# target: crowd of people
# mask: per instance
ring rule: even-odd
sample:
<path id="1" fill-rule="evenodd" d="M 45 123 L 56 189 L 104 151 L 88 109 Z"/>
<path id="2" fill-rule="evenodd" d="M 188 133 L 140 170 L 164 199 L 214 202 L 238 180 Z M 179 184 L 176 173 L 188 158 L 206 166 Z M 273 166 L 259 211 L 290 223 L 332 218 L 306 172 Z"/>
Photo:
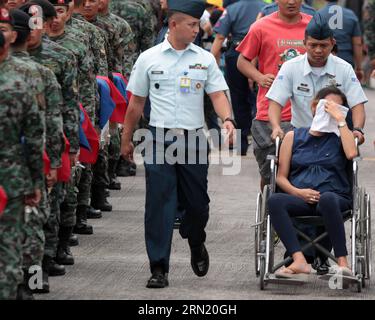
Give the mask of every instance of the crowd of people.
<path id="1" fill-rule="evenodd" d="M 33 294 L 50 292 L 48 276 L 63 276 L 66 272 L 65 265 L 75 264 L 71 246 L 80 244 L 77 234 L 94 234 L 88 219 L 100 219 L 103 211 L 111 211 L 110 190 L 121 190 L 117 176 L 134 176 L 137 168 L 133 160 L 132 134 L 137 127 L 147 127 L 152 134 L 151 145 L 158 144 L 157 132 L 173 129 L 175 134 L 186 138 L 204 127 L 227 130 L 231 143 L 236 128 L 241 132 L 236 151 L 246 157 L 251 142 L 261 177 L 260 187 L 270 183 L 269 156 L 275 152 L 274 140 L 278 136 L 291 144 L 294 139 L 305 139 L 314 118 L 310 105 L 316 97 L 329 100 L 326 109 L 339 123 L 346 159 L 354 156 L 346 146 L 356 137 L 363 143 L 366 97 L 360 84 L 366 80 L 364 69 L 364 53 L 375 66 L 375 2 L 362 3 L 371 14 L 359 19 L 353 11 L 344 7 L 340 16 L 330 7 L 341 4 L 336 0 L 328 1 L 317 11 L 312 1 L 292 0 L 263 1 L 256 0 L 0 0 L 0 299 L 33 299 Z M 208 164 L 157 164 L 155 154 L 145 162 L 146 177 L 145 234 L 151 274 L 147 288 L 162 288 L 168 285 L 169 260 L 173 227 L 179 228 L 181 236 L 189 241 L 192 269 L 197 276 L 205 276 L 209 267 L 205 228 L 209 215 L 209 198 L 207 192 Z M 307 262 L 324 272 L 328 268 L 326 258 L 306 255 L 302 259 L 299 246 L 290 237 L 285 211 L 284 219 L 271 215 L 289 252 L 303 267 L 293 265 L 283 273 L 307 273 Z M 297 193 L 296 197 L 312 205 L 318 204 L 323 192 L 338 192 L 328 189 Z M 341 232 L 333 246 L 339 257 L 346 257 Z M 285 169 L 279 181 L 281 189 L 296 191 L 285 181 L 290 171 Z M 338 104 L 350 108 L 347 119 L 338 114 Z M 337 204 L 336 211 L 347 204 L 346 199 L 327 202 Z M 39 267 L 42 281 L 34 281 L 35 266 Z M 343 20 L 336 29 L 330 23 L 338 17 Z M 330 135 L 328 140 L 337 146 L 342 141 Z M 185 152 L 199 153 L 199 145 Z M 165 149 L 170 145 L 163 139 Z M 330 91 L 322 95 L 327 86 Z"/>

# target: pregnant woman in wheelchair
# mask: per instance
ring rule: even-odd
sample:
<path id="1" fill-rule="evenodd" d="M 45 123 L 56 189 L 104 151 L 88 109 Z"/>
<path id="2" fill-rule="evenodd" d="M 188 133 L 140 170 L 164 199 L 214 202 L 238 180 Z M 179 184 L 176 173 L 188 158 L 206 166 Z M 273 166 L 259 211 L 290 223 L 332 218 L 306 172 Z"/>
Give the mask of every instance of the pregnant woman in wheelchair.
<path id="1" fill-rule="evenodd" d="M 357 149 L 353 135 L 346 124 L 344 114 L 340 111 L 340 106 L 347 106 L 346 96 L 337 87 L 327 87 L 318 92 L 311 107 L 314 116 L 320 99 L 326 99 L 324 109 L 337 123 L 340 136 L 332 132 L 325 132 L 313 131 L 309 128 L 302 128 L 296 129 L 286 134 L 280 149 L 277 179 L 277 185 L 282 192 L 272 194 L 268 202 L 272 225 L 289 253 L 293 259 L 292 264 L 280 270 L 276 273 L 280 276 L 294 274 L 311 273 L 311 266 L 307 262 L 302 252 L 291 217 L 300 216 L 322 216 L 327 231 L 332 244 L 340 271 L 351 274 L 348 267 L 345 231 L 342 213 L 352 208 L 351 184 L 347 170 L 348 161 L 357 156 Z"/>

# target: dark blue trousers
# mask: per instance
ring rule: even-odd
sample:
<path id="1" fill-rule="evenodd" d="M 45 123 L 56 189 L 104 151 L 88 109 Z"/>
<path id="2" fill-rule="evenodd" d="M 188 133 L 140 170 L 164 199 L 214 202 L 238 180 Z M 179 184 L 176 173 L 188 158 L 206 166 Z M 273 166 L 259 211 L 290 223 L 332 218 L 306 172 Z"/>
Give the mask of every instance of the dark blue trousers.
<path id="1" fill-rule="evenodd" d="M 185 148 L 186 162 L 189 154 L 195 153 L 197 159 L 206 158 L 205 163 L 188 164 L 183 161 L 173 164 L 156 162 L 158 155 L 163 152 L 162 156 L 166 162 L 169 157 L 161 150 L 162 146 L 166 149 L 174 143 L 176 146 L 176 138 L 172 141 L 160 141 L 156 136 L 156 128 L 150 127 L 154 139 L 149 142 L 146 152 L 153 156 L 144 156 L 146 175 L 145 233 L 146 247 L 150 263 L 151 273 L 155 266 L 161 266 L 165 272 L 169 273 L 169 263 L 174 222 L 178 203 L 186 210 L 180 227 L 180 235 L 188 241 L 191 248 L 199 245 L 206 240 L 205 228 L 209 217 L 209 199 L 207 191 L 208 157 L 208 142 L 204 140 L 205 148 L 199 149 L 198 142 L 189 147 L 187 142 L 188 133 L 181 139 L 186 141 L 178 147 Z M 200 139 L 206 139 L 201 134 Z"/>
<path id="2" fill-rule="evenodd" d="M 253 91 L 249 87 L 248 80 L 237 68 L 237 61 L 240 54 L 233 48 L 228 50 L 225 56 L 226 68 L 226 78 L 230 91 L 234 116 L 238 129 L 241 129 L 241 151 L 247 152 L 246 151 L 248 147 L 247 136 L 249 135 L 252 121 L 255 116 L 256 110 L 256 97 Z"/>
<path id="3" fill-rule="evenodd" d="M 350 200 L 331 192 L 326 192 L 321 195 L 319 203 L 316 206 L 308 204 L 298 197 L 283 193 L 278 193 L 274 194 L 269 198 L 268 203 L 271 220 L 273 226 L 290 255 L 301 250 L 301 246 L 298 240 L 296 232 L 292 222 L 291 217 L 304 216 L 322 216 L 324 220 L 325 226 L 334 249 L 335 257 L 347 256 L 346 239 L 345 234 L 344 223 L 342 213 L 351 208 L 352 203 Z"/>

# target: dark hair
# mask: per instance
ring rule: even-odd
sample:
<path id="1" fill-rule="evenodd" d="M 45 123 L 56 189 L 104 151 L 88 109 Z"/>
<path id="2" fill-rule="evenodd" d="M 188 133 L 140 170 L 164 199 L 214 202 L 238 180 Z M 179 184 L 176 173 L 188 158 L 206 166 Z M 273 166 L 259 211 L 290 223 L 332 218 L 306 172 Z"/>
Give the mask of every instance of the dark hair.
<path id="1" fill-rule="evenodd" d="M 16 29 L 15 27 L 15 31 L 17 32 L 17 37 L 15 41 L 12 45 L 13 46 L 17 46 L 22 45 L 26 42 L 28 37 L 30 34 L 30 28 L 29 30 L 23 29 Z"/>
<path id="2" fill-rule="evenodd" d="M 348 104 L 346 95 L 339 89 L 335 86 L 329 86 L 322 89 L 316 94 L 315 99 L 315 100 L 320 101 L 318 100 L 325 99 L 328 95 L 332 94 L 335 95 L 340 96 L 343 102 L 342 105 L 348 107 Z"/>

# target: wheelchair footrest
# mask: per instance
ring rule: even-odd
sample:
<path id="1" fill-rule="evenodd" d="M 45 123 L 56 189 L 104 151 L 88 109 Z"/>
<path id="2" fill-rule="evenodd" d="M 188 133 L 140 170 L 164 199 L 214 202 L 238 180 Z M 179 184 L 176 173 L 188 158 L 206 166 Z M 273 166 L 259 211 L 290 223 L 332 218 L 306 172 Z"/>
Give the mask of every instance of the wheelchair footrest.
<path id="1" fill-rule="evenodd" d="M 289 277 L 291 278 L 284 278 L 278 277 L 274 274 L 269 274 L 265 280 L 266 282 L 271 283 L 279 284 L 294 285 L 301 285 L 307 283 L 309 282 L 307 281 L 295 278 Z"/>

